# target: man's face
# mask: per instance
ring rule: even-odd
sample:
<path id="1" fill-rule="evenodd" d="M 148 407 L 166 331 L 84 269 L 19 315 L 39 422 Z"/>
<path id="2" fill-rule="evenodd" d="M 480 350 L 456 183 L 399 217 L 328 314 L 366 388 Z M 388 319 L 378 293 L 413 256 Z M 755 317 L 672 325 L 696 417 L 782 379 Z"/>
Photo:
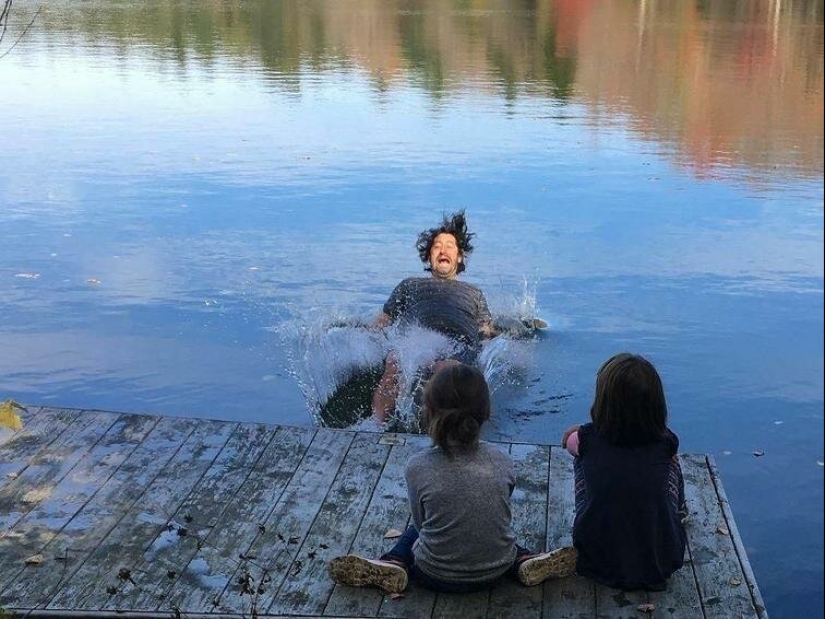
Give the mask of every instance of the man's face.
<path id="1" fill-rule="evenodd" d="M 441 278 L 451 279 L 456 277 L 462 258 L 456 239 L 452 234 L 446 233 L 441 233 L 436 236 L 431 247 L 429 255 L 429 260 L 432 270 L 433 276 Z"/>

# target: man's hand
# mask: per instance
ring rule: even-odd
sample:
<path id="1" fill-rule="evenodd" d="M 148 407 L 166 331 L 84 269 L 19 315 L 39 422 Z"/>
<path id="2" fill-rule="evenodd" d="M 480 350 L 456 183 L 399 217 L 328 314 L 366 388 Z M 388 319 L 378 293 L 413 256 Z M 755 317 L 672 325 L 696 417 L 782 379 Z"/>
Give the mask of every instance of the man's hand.
<path id="1" fill-rule="evenodd" d="M 392 324 L 392 318 L 388 315 L 382 312 L 376 317 L 370 328 L 372 330 L 378 331 Z"/>
<path id="2" fill-rule="evenodd" d="M 481 325 L 479 329 L 479 335 L 481 339 L 491 339 L 499 335 L 500 333 L 496 328 L 493 322 L 488 322 Z"/>

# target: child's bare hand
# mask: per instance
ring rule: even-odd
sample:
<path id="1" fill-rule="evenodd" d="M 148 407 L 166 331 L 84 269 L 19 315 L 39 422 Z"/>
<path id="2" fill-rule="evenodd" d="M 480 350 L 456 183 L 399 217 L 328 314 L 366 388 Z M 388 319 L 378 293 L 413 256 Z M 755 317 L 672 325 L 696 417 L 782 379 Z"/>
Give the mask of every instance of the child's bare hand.
<path id="1" fill-rule="evenodd" d="M 574 425 L 567 429 L 564 433 L 562 439 L 562 447 L 566 449 L 566 444 L 569 437 L 573 432 L 578 432 L 580 425 Z"/>

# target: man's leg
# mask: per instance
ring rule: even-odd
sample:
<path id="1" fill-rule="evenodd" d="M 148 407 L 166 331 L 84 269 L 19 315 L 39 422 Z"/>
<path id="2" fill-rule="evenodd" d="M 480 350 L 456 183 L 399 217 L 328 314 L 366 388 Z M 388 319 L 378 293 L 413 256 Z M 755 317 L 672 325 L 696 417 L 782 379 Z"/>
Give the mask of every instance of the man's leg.
<path id="1" fill-rule="evenodd" d="M 386 422 L 395 409 L 397 399 L 399 390 L 399 371 L 398 362 L 394 353 L 390 353 L 385 362 L 384 372 L 373 395 L 372 402 L 372 407 L 373 415 L 378 421 L 382 423 Z"/>

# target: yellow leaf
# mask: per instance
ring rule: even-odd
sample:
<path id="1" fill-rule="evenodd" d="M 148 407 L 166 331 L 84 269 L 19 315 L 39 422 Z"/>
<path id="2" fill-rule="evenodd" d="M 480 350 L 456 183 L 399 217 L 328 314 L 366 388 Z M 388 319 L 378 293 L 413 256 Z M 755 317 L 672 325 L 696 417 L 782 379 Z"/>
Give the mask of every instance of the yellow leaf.
<path id="1" fill-rule="evenodd" d="M 24 428 L 20 416 L 15 413 L 15 409 L 27 411 L 27 409 L 13 400 L 10 399 L 0 403 L 0 427 L 8 427 L 15 431 Z"/>
<path id="2" fill-rule="evenodd" d="M 726 535 L 724 536 L 730 535 L 729 529 L 725 526 L 720 524 L 717 528 L 716 532 L 721 535 Z"/>
<path id="3" fill-rule="evenodd" d="M 25 559 L 25 565 L 39 565 L 43 563 L 44 559 L 42 554 L 36 554 Z"/>

